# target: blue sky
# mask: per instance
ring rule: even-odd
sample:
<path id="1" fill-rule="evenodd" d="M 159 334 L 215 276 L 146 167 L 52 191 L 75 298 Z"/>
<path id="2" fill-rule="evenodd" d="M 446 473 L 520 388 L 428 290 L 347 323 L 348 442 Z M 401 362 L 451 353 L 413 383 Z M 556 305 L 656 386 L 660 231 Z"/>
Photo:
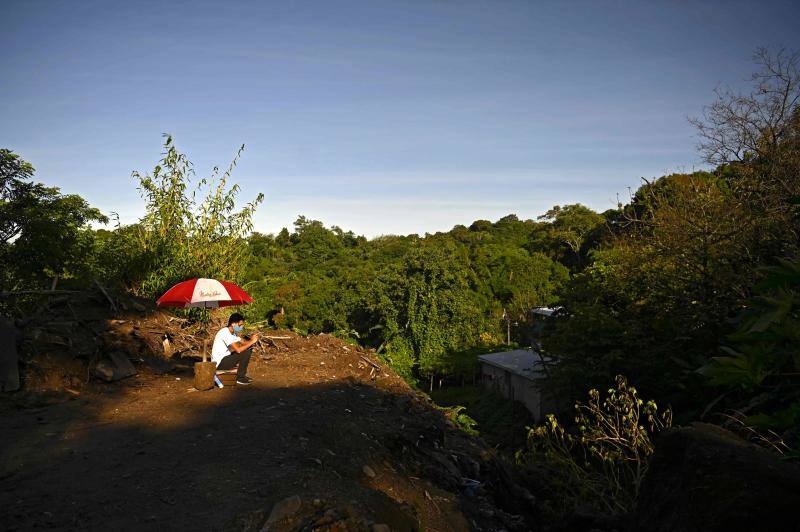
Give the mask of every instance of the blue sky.
<path id="1" fill-rule="evenodd" d="M 163 132 L 169 132 L 194 163 L 198 176 L 208 175 L 213 165 L 226 166 L 242 142 L 247 147 L 234 174 L 245 201 L 264 191 L 266 198 L 254 220 L 258 231 L 275 232 L 301 214 L 368 235 L 433 232 L 511 213 L 531 219 L 556 204 L 580 202 L 600 211 L 611 207 L 644 177 L 702 167 L 687 116 L 699 114 L 719 84 L 740 84 L 753 70 L 751 55 L 757 46 L 800 48 L 800 3 L 787 1 L 736 2 L 644 1 L 465 2 L 442 0 L 286 2 L 141 2 L 4 0 L 0 5 L 0 146 L 12 149 L 37 167 L 36 179 L 83 196 L 105 212 L 117 211 L 126 223 L 137 220 L 143 207 L 130 172 L 151 170 L 159 157 Z"/>

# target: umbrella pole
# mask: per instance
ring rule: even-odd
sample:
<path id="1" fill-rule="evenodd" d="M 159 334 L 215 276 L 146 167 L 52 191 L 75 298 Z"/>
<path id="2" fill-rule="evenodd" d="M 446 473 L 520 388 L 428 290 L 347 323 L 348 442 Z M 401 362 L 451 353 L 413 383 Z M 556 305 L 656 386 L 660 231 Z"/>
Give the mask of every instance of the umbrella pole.
<path id="1" fill-rule="evenodd" d="M 203 361 L 195 363 L 195 388 L 199 390 L 207 390 L 214 387 L 215 364 L 208 361 L 207 351 L 208 335 L 205 334 L 203 340 Z M 207 334 L 208 324 L 208 310 L 207 303 L 205 301 L 200 312 L 204 321 L 206 332 Z"/>
<path id="2" fill-rule="evenodd" d="M 207 362 L 207 348 L 208 336 L 207 334 L 208 320 L 206 304 L 204 301 L 204 314 L 206 329 L 206 333 L 204 336 L 203 360 L 203 362 Z"/>

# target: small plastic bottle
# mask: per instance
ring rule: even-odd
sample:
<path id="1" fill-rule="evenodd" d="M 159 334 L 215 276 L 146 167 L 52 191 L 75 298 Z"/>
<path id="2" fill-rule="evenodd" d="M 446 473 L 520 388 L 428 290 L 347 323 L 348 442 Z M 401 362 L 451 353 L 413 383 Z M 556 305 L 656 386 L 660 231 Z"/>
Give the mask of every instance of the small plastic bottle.
<path id="1" fill-rule="evenodd" d="M 219 379 L 218 375 L 215 374 L 214 376 L 214 380 L 216 384 L 219 388 L 224 388 L 224 386 L 220 379 Z"/>

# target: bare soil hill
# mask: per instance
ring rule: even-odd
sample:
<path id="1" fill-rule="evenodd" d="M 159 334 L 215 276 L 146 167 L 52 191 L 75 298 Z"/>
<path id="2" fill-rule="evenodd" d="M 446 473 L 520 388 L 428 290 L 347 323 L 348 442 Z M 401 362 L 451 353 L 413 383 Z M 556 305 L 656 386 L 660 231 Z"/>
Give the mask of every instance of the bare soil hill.
<path id="1" fill-rule="evenodd" d="M 52 303 L 42 317 L 21 323 L 25 339 L 21 351 L 23 391 L 1 395 L 0 482 L 1 529 L 124 530 L 442 530 L 531 530 L 535 521 L 533 498 L 512 479 L 508 469 L 481 440 L 463 433 L 423 395 L 411 389 L 373 354 L 328 335 L 304 337 L 285 331 L 268 333 L 276 337 L 256 350 L 250 368 L 253 384 L 199 392 L 192 387 L 192 366 L 198 343 L 187 324 L 138 301 L 115 299 L 114 311 L 96 294 L 80 302 Z M 127 355 L 138 374 L 109 384 L 93 377 L 93 370 L 111 351 Z M 173 339 L 166 353 L 161 342 L 165 332 Z"/>

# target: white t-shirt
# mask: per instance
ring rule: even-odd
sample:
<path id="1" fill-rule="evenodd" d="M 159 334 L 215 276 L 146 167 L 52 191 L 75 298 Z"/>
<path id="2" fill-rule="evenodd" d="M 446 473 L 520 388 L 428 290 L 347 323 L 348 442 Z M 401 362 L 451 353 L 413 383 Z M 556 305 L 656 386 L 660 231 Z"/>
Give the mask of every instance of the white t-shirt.
<path id="1" fill-rule="evenodd" d="M 215 336 L 211 353 L 211 358 L 213 362 L 220 363 L 223 358 L 232 352 L 227 348 L 234 343 L 240 341 L 240 338 L 230 331 L 227 326 L 221 329 L 220 329 Z"/>

